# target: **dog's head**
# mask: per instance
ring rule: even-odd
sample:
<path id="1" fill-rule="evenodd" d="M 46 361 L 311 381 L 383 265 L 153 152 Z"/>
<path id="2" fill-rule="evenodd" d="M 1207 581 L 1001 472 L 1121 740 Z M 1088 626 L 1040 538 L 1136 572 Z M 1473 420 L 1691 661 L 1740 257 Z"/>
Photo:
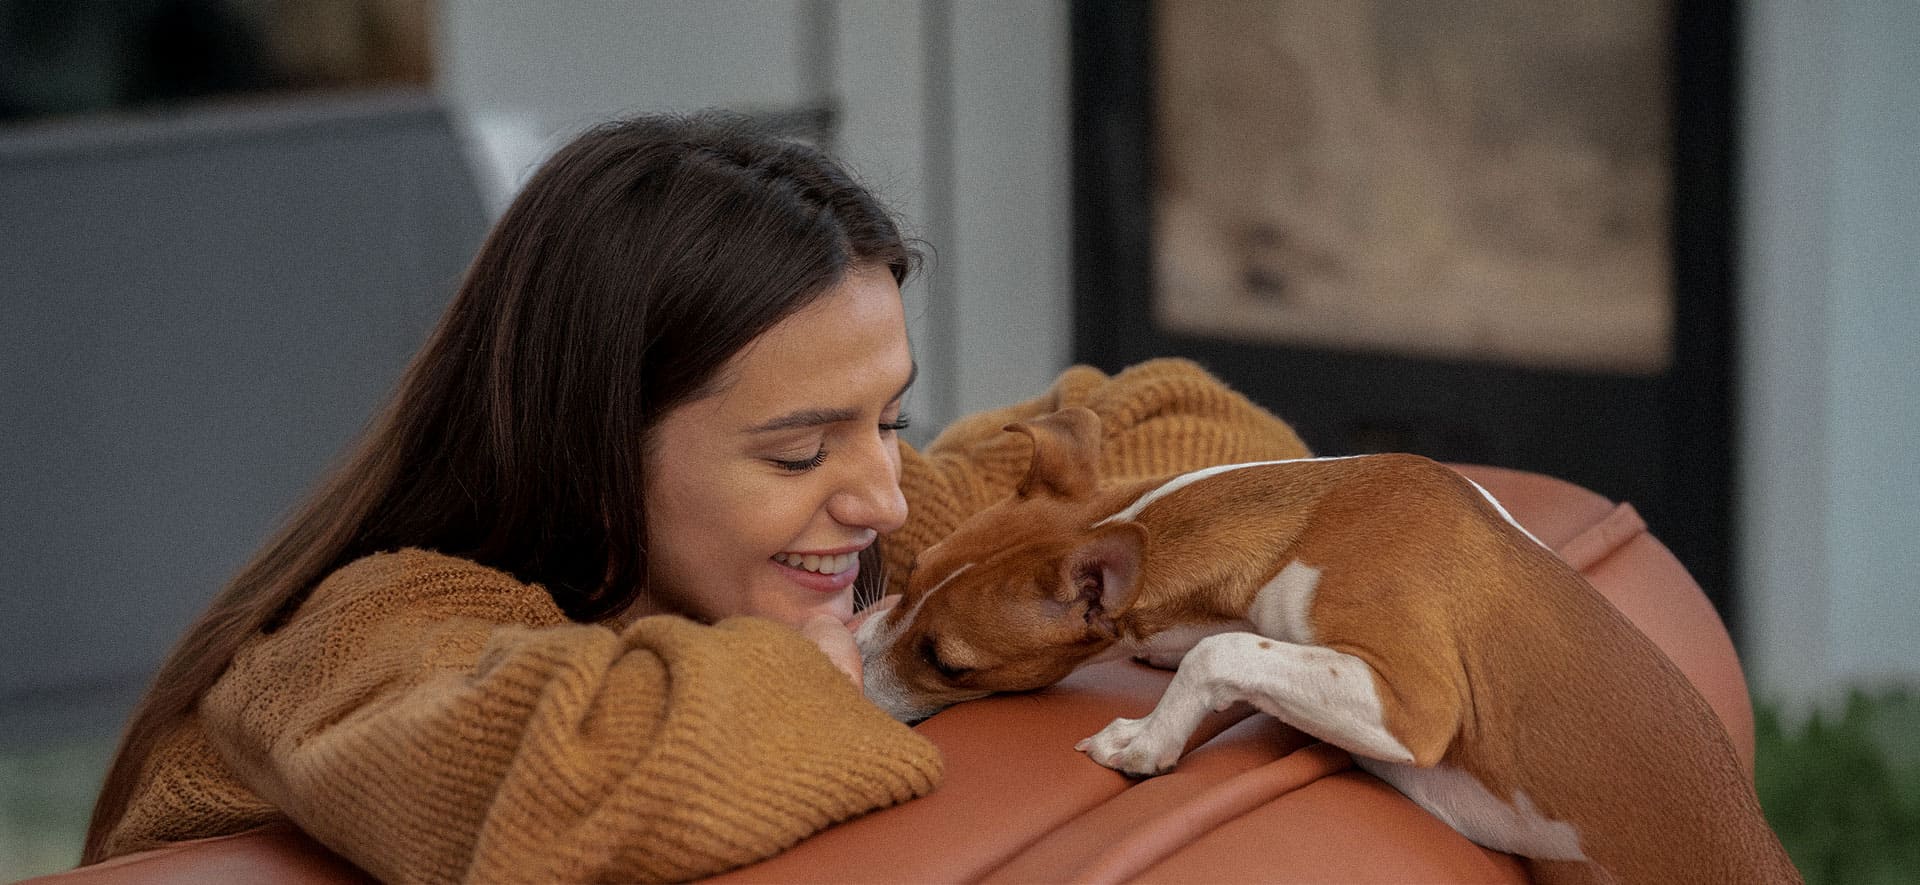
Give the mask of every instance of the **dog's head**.
<path id="1" fill-rule="evenodd" d="M 916 558 L 902 596 L 891 608 L 868 618 L 858 631 L 868 697 L 899 720 L 916 722 L 951 704 L 998 692 L 1031 690 L 1055 683 L 1119 638 L 1113 615 L 1125 607 L 1137 583 L 1145 530 L 1131 521 L 1096 525 L 1104 516 L 1097 498 L 1100 423 L 1091 410 L 1072 408 L 1006 428 L 1032 437 L 1034 450 L 1027 475 L 1011 497 L 980 512 Z"/>

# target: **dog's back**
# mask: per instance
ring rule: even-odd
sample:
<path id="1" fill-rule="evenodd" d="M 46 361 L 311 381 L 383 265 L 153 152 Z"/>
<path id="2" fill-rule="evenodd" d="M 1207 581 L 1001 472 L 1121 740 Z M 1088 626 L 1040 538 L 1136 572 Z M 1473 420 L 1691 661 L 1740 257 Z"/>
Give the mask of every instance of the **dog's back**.
<path id="1" fill-rule="evenodd" d="M 1762 815 L 1750 781 L 1716 715 L 1683 674 L 1583 577 L 1517 526 L 1483 491 L 1441 465 L 1398 457 L 1336 465 L 1355 474 L 1349 490 L 1318 499 L 1314 523 L 1288 557 L 1321 564 L 1310 621 L 1316 645 L 1370 651 L 1389 723 L 1433 768 L 1367 765 L 1411 795 L 1458 771 L 1511 808 L 1522 804 L 1540 820 L 1566 822 L 1577 835 L 1581 854 L 1622 881 L 1797 882 L 1798 876 Z M 1606 881 L 1591 864 L 1545 861 L 1535 863 L 1541 881 Z M 1469 816 L 1456 809 L 1432 808 L 1451 822 Z M 1447 703 L 1399 699 L 1413 694 Z"/>

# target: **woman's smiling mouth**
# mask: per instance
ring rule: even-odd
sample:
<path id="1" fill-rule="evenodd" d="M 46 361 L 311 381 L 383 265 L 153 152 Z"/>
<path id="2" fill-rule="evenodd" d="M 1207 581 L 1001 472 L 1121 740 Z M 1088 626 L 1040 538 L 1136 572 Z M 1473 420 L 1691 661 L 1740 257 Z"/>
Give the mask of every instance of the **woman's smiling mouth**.
<path id="1" fill-rule="evenodd" d="M 825 575 L 837 575 L 848 570 L 858 562 L 858 552 L 831 555 L 803 554 L 793 553 L 779 553 L 773 557 L 776 561 L 793 568 Z"/>
<path id="2" fill-rule="evenodd" d="M 815 554 L 777 553 L 770 559 L 790 581 L 812 591 L 825 594 L 839 593 L 852 586 L 860 571 L 859 550 L 836 554 Z"/>

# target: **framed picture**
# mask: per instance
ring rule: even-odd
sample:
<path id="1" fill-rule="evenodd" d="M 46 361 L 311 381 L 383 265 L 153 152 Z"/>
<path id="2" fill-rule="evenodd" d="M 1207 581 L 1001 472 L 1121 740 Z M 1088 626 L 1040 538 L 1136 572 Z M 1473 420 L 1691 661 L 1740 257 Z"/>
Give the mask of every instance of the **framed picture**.
<path id="1" fill-rule="evenodd" d="M 1732 0 L 1622 0 L 1604 5 L 1555 0 L 1438 4 L 1413 0 L 1076 0 L 1073 6 L 1076 358 L 1110 370 L 1157 355 L 1190 356 L 1289 421 L 1324 454 L 1395 450 L 1543 472 L 1634 504 L 1724 610 L 1730 603 L 1733 56 Z"/>
<path id="2" fill-rule="evenodd" d="M 1666 0 L 1524 0 L 1442 4 L 1385 0 L 1268 0 L 1231 3 L 1164 2 L 1154 5 L 1154 319 L 1171 332 L 1331 349 L 1643 374 L 1663 371 L 1670 355 L 1671 303 L 1669 234 L 1671 141 L 1666 53 L 1670 26 Z"/>

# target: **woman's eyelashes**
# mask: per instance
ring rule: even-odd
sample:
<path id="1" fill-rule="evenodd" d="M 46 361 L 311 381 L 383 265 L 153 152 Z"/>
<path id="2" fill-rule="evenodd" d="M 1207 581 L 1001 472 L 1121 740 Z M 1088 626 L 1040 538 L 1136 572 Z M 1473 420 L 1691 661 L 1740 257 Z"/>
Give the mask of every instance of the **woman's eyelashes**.
<path id="1" fill-rule="evenodd" d="M 795 459 L 771 458 L 767 460 L 781 470 L 790 473 L 803 473 L 819 467 L 825 461 L 828 451 L 823 445 L 813 455 L 803 458 Z M 891 420 L 882 422 L 877 426 L 883 435 L 892 434 L 908 428 L 910 424 L 908 417 L 903 414 Z"/>
<path id="2" fill-rule="evenodd" d="M 798 460 L 770 459 L 773 464 L 784 471 L 796 473 L 809 471 L 818 467 L 823 463 L 827 455 L 826 448 L 821 448 L 812 456 Z"/>

